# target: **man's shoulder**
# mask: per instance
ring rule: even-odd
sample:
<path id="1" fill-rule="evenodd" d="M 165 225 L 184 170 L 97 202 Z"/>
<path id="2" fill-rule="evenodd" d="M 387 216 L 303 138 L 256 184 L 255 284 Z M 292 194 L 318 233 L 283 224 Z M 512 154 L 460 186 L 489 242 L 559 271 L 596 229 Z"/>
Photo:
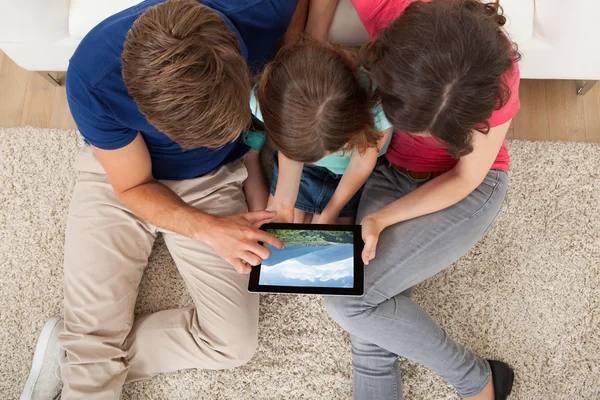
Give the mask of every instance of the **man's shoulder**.
<path id="1" fill-rule="evenodd" d="M 237 20 L 243 20 L 247 19 L 254 24 L 257 22 L 255 17 L 260 16 L 266 19 L 264 22 L 269 22 L 273 24 L 282 24 L 287 27 L 298 4 L 298 0 L 198 0 L 203 4 L 214 9 L 219 11 L 229 18 L 233 18 Z"/>

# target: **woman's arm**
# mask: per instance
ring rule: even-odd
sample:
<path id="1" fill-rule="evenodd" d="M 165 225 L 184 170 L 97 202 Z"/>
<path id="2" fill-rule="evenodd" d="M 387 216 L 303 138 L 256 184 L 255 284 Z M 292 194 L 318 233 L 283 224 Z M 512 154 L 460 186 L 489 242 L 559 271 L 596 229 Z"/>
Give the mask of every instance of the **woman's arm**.
<path id="1" fill-rule="evenodd" d="M 363 154 L 357 151 L 353 152 L 348 166 L 334 194 L 320 216 L 315 219 L 314 223 L 325 224 L 331 224 L 336 221 L 342 209 L 352 198 L 364 184 L 374 169 L 379 155 L 379 150 L 386 142 L 391 132 L 391 128 L 382 132 L 382 136 L 378 144 L 377 148 L 370 148 Z"/>
<path id="2" fill-rule="evenodd" d="M 375 251 L 380 232 L 387 227 L 396 223 L 439 211 L 457 203 L 466 197 L 481 184 L 494 162 L 502 145 L 511 122 L 511 120 L 502 125 L 492 128 L 487 135 L 475 132 L 473 136 L 473 152 L 461 158 L 453 169 L 428 182 L 422 186 L 382 209 L 365 217 L 362 223 L 365 243 L 362 260 L 366 263 L 375 257 Z"/>
<path id="3" fill-rule="evenodd" d="M 290 159 L 286 157 L 280 152 L 278 154 L 278 170 L 279 170 L 275 195 L 270 198 L 267 208 L 269 210 L 277 211 L 277 215 L 276 222 L 293 222 L 294 216 L 294 206 L 298 195 L 302 172 L 304 164 Z"/>
<path id="4" fill-rule="evenodd" d="M 340 0 L 311 0 L 309 5 L 308 16 L 305 29 L 306 33 L 319 40 L 327 41 L 329 28 L 339 1 Z"/>

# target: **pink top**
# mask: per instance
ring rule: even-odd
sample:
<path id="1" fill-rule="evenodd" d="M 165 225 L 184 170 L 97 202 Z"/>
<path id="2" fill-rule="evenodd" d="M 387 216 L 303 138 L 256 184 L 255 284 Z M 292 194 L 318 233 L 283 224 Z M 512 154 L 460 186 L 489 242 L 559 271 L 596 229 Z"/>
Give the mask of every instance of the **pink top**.
<path id="1" fill-rule="evenodd" d="M 434 172 L 451 170 L 459 160 L 448 154 L 442 142 L 435 138 L 415 136 L 396 130 L 386 154 L 388 160 L 409 170 L 421 172 Z M 386 27 L 394 20 L 402 14 L 407 6 L 417 0 L 351 0 L 361 20 L 372 39 L 376 37 L 379 31 Z M 500 126 L 512 119 L 520 108 L 519 94 L 520 71 L 516 62 L 513 68 L 504 75 L 504 79 L 511 91 L 511 96 L 502 109 L 494 111 L 488 121 L 491 127 Z M 507 171 L 510 167 L 510 158 L 504 141 L 492 168 Z"/>

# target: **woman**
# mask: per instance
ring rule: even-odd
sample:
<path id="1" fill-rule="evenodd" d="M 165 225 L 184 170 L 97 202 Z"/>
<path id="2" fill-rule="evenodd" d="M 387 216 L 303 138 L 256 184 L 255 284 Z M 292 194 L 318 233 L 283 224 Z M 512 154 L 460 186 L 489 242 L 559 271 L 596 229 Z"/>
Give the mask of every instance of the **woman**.
<path id="1" fill-rule="evenodd" d="M 505 21 L 498 4 L 484 4 L 475 0 L 434 0 L 430 2 L 399 0 L 384 0 L 374 5 L 370 0 L 353 0 L 354 5 L 373 41 L 362 49 L 363 61 L 377 89 L 385 115 L 396 129 L 388 152 L 367 182 L 359 206 L 357 220 L 362 221 L 365 270 L 365 295 L 360 298 L 327 298 L 326 303 L 329 313 L 351 336 L 354 371 L 354 394 L 356 399 L 401 399 L 402 394 L 397 355 L 403 356 L 427 366 L 454 386 L 463 398 L 482 400 L 505 400 L 512 389 L 513 371 L 506 363 L 483 360 L 452 340 L 410 297 L 412 287 L 448 267 L 479 241 L 499 212 L 507 190 L 509 158 L 504 140 L 511 120 L 518 110 L 519 56 L 502 29 Z"/>

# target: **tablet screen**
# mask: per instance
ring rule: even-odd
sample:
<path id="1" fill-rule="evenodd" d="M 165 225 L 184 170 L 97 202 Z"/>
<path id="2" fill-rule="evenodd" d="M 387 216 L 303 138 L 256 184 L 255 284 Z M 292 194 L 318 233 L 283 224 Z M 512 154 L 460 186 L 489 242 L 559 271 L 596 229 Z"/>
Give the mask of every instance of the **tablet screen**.
<path id="1" fill-rule="evenodd" d="M 271 257 L 262 263 L 260 276 L 258 281 L 259 285 L 270 286 L 316 287 L 331 288 L 354 288 L 354 231 L 313 230 L 270 229 L 264 229 L 278 238 L 286 245 L 282 251 L 268 245 L 267 246 L 271 251 Z"/>

